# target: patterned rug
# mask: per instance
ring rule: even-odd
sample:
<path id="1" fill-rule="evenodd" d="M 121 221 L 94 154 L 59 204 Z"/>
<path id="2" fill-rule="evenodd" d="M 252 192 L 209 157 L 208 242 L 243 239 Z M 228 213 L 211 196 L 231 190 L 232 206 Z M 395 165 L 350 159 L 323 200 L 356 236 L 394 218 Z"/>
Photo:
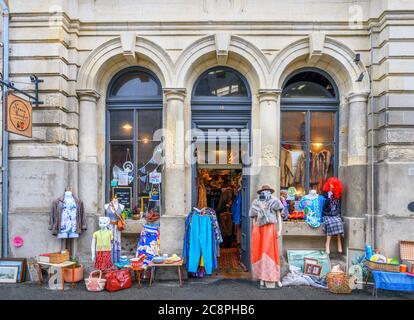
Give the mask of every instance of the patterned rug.
<path id="1" fill-rule="evenodd" d="M 239 249 L 237 248 L 221 248 L 220 251 L 220 257 L 218 257 L 219 273 L 225 272 L 223 273 L 230 272 L 243 272 L 243 270 L 239 262 L 240 260 L 240 256 Z"/>

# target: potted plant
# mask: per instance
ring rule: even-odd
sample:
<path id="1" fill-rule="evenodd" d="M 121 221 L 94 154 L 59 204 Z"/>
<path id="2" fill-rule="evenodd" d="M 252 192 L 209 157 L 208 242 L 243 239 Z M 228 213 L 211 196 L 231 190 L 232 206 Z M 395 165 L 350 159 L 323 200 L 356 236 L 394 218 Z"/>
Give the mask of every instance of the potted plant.
<path id="1" fill-rule="evenodd" d="M 79 263 L 79 258 L 77 257 L 71 257 L 70 260 L 76 263 L 74 270 L 73 269 L 74 275 L 74 282 L 78 282 L 83 280 L 84 278 L 84 270 L 83 265 Z M 65 269 L 64 268 L 63 278 L 64 276 L 64 281 L 70 283 L 72 282 L 72 268 L 70 267 Z"/>

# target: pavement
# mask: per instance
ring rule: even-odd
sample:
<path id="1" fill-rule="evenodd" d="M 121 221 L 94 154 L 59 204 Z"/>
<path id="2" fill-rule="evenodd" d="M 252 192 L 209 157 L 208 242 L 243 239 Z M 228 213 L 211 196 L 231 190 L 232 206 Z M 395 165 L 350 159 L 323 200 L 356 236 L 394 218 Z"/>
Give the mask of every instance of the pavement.
<path id="1" fill-rule="evenodd" d="M 142 288 L 138 288 L 135 281 L 132 288 L 112 293 L 106 292 L 93 293 L 87 291 L 83 282 L 77 283 L 74 289 L 68 284 L 63 292 L 49 289 L 45 283 L 43 287 L 39 287 L 37 283 L 27 282 L 19 284 L 0 284 L 0 300 L 7 300 L 193 300 L 308 300 L 370 300 L 374 299 L 381 300 L 414 300 L 414 293 L 394 292 L 379 290 L 377 299 L 372 296 L 372 286 L 368 286 L 362 290 L 355 290 L 349 295 L 339 295 L 333 294 L 324 289 L 309 287 L 286 287 L 268 290 L 259 289 L 256 281 L 241 279 L 216 279 L 207 278 L 203 279 L 192 279 L 184 282 L 183 287 L 179 287 L 178 282 L 160 281 L 154 282 L 151 288 L 146 280 L 142 281 Z"/>

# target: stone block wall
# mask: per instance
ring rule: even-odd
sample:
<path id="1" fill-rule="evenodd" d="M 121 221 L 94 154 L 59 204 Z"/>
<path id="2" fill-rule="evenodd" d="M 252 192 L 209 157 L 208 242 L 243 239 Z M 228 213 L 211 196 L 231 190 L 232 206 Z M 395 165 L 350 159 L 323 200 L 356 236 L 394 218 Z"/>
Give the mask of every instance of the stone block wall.
<path id="1" fill-rule="evenodd" d="M 260 125 L 258 91 L 280 89 L 281 84 L 274 82 L 276 65 L 283 62 L 284 54 L 300 43 L 307 44 L 297 49 L 302 54 L 285 66 L 287 73 L 304 66 L 316 66 L 328 71 L 336 80 L 341 92 L 340 123 L 340 176 L 346 183 L 343 204 L 347 231 L 347 247 L 361 247 L 370 236 L 371 186 L 370 147 L 374 147 L 374 194 L 375 229 L 377 245 L 396 255 L 397 240 L 411 238 L 414 217 L 406 208 L 412 197 L 408 189 L 413 185 L 414 163 L 414 18 L 414 5 L 411 1 L 395 0 L 359 0 L 361 28 L 351 28 L 349 24 L 352 13 L 349 1 L 324 1 L 304 0 L 292 2 L 267 0 L 253 1 L 208 0 L 190 1 L 163 1 L 55 0 L 24 1 L 16 0 L 11 3 L 12 18 L 10 28 L 11 47 L 10 76 L 16 82 L 29 82 L 30 74 L 35 73 L 46 82 L 41 84 L 40 98 L 45 103 L 34 110 L 33 139 L 10 136 L 10 236 L 23 235 L 27 243 L 20 249 L 10 248 L 12 256 L 32 256 L 44 251 L 58 250 L 62 244 L 49 234 L 47 223 L 52 201 L 63 193 L 67 186 L 71 186 L 76 195 L 80 189 L 79 174 L 83 179 L 89 173 L 95 178 L 85 182 L 83 189 L 98 190 L 97 203 L 87 203 L 89 229 L 77 244 L 78 255 L 88 260 L 91 236 L 96 227 L 96 217 L 102 213 L 105 175 L 104 139 L 106 86 L 112 74 L 129 65 L 154 66 L 157 73 L 165 61 L 154 60 L 150 63 L 143 53 L 150 41 L 154 45 L 149 49 L 163 51 L 163 56 L 172 66 L 170 75 L 164 74 L 163 85 L 172 88 L 186 88 L 183 109 L 186 128 L 191 125 L 190 105 L 192 84 L 198 75 L 207 68 L 218 64 L 215 42 L 208 37 L 218 32 L 228 33 L 237 38 L 220 59 L 240 71 L 250 80 L 253 92 L 252 126 Z M 80 71 L 99 47 L 110 46 L 116 48 L 115 40 L 124 32 L 134 32 L 138 38 L 133 56 L 128 50 L 120 50 L 116 56 L 108 55 L 107 72 L 92 70 L 102 78 L 96 79 L 96 87 L 80 88 L 95 91 L 101 96 L 96 104 L 96 119 L 90 119 L 96 127 L 97 164 L 79 166 L 80 120 L 79 99 L 76 92 Z M 358 141 L 349 138 L 355 132 L 349 125 L 361 120 L 355 112 L 351 115 L 348 100 L 358 74 L 350 73 L 325 53 L 336 44 L 338 51 L 347 52 L 352 62 L 355 53 L 361 53 L 361 65 L 367 67 L 372 80 L 372 97 L 368 117 L 369 133 L 374 135 L 374 144 L 369 137 L 366 150 L 349 150 Z M 182 217 L 167 217 L 161 232 L 176 240 L 162 244 L 166 250 L 178 251 L 181 237 L 174 232 L 183 233 Z M 177 191 L 184 197 L 186 212 L 191 206 L 191 171 L 186 167 L 184 181 Z M 318 52 L 310 52 L 308 39 L 313 32 L 322 32 L 330 42 Z M 185 76 L 177 74 L 186 62 L 192 69 Z M 323 245 L 323 237 L 319 236 L 310 240 L 313 246 Z M 303 241 L 298 246 L 306 247 L 307 237 L 294 236 L 294 241 Z M 78 195 L 85 201 L 90 201 L 86 193 Z M 275 180 L 270 182 L 278 185 L 277 174 L 271 173 Z M 250 183 L 255 186 L 262 180 L 258 178 Z M 31 85 L 18 84 L 21 89 Z M 280 106 L 275 97 L 275 109 Z M 366 131 L 359 135 L 366 139 Z M 181 54 L 187 54 L 187 63 Z M 188 84 L 180 80 L 189 78 Z M 192 55 L 200 55 L 192 61 Z"/>

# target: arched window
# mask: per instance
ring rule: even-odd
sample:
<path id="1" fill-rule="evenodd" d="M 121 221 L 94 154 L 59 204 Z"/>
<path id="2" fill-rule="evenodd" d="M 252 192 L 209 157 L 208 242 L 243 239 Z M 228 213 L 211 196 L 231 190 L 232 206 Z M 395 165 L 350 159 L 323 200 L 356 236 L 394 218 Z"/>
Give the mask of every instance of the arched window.
<path id="1" fill-rule="evenodd" d="M 293 186 L 296 190 L 296 196 L 307 194 L 310 190 L 314 189 L 321 193 L 324 182 L 330 177 L 338 174 L 338 121 L 339 95 L 335 83 L 329 75 L 318 69 L 301 69 L 289 76 L 283 86 L 281 105 L 281 152 L 280 156 L 281 178 L 281 189 L 287 189 Z"/>
<path id="2" fill-rule="evenodd" d="M 113 82 L 110 93 L 110 97 L 126 98 L 127 97 L 139 97 L 143 98 L 148 97 L 161 97 L 162 93 L 161 87 L 158 81 L 154 76 L 147 72 L 141 71 L 134 71 L 122 75 Z"/>
<path id="3" fill-rule="evenodd" d="M 244 79 L 234 70 L 226 68 L 215 68 L 208 71 L 202 75 L 195 86 L 194 97 L 249 97 L 249 92 L 247 86 Z"/>
<path id="4" fill-rule="evenodd" d="M 192 125 L 194 129 L 197 128 L 197 137 L 192 138 L 196 140 L 197 158 L 198 164 L 203 165 L 229 164 L 240 165 L 249 155 L 249 148 L 251 108 L 251 96 L 249 86 L 244 76 L 237 71 L 227 67 L 215 67 L 203 72 L 195 83 L 192 93 Z"/>
<path id="5" fill-rule="evenodd" d="M 162 88 L 159 80 L 151 71 L 141 68 L 136 67 L 123 70 L 114 77 L 109 85 L 106 103 L 107 108 L 106 147 L 106 169 L 107 177 L 106 181 L 107 189 L 106 195 L 107 201 L 113 196 L 114 191 L 123 192 L 124 202 L 130 191 L 131 203 L 129 209 L 133 209 L 133 206 L 148 205 L 148 199 L 151 187 L 148 174 L 154 170 L 161 171 L 157 163 L 160 159 L 158 154 L 160 142 L 154 135 L 157 130 L 162 128 Z"/>

